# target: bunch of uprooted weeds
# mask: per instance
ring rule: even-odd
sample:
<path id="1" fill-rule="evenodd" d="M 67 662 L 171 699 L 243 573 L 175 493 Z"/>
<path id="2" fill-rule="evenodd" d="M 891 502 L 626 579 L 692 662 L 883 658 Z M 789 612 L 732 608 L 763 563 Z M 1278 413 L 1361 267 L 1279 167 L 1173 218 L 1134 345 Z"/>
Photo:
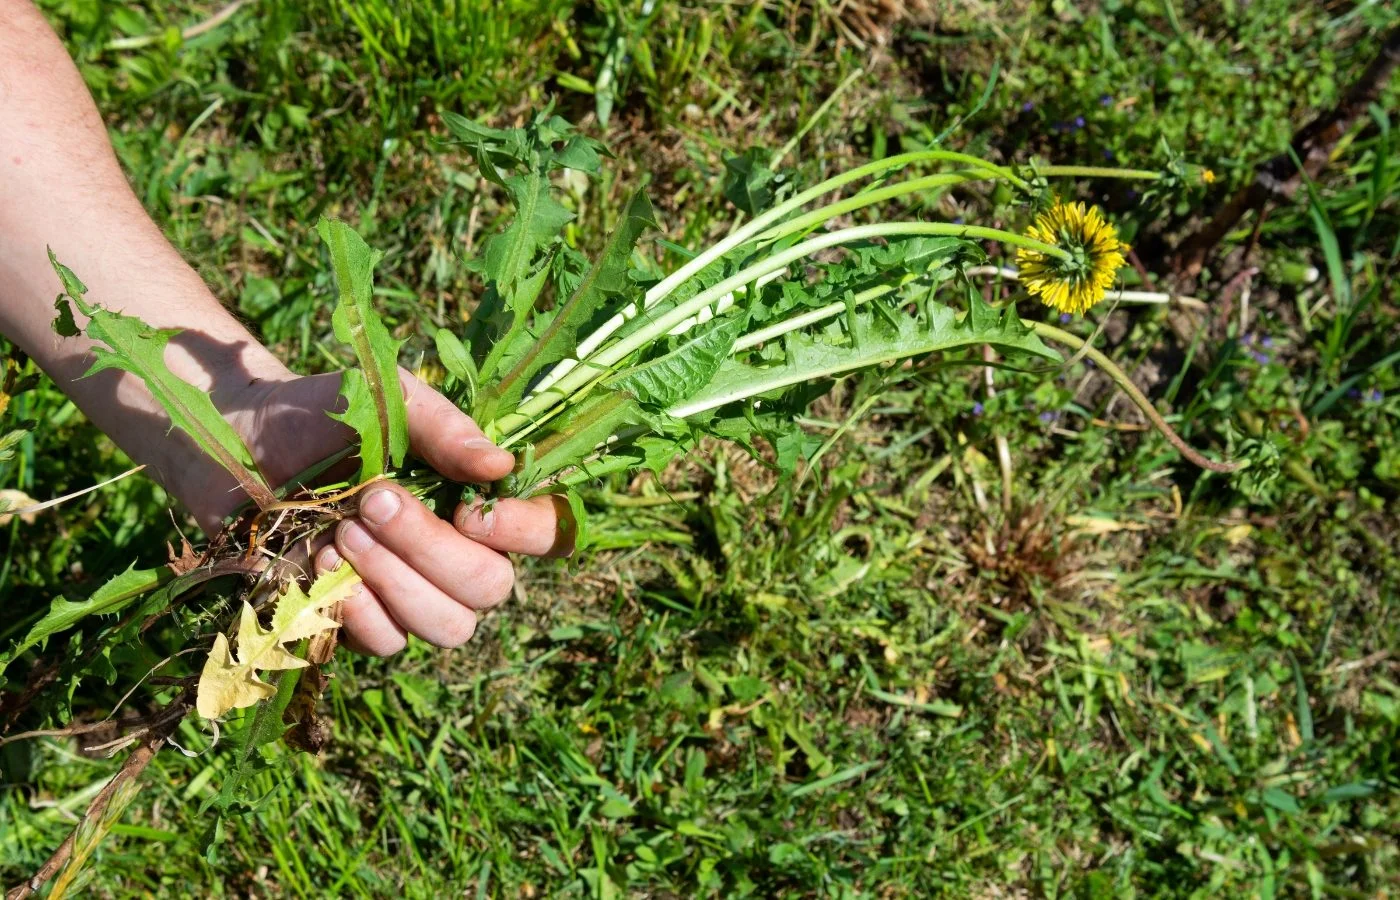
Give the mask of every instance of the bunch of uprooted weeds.
<path id="1" fill-rule="evenodd" d="M 132 640 L 197 587 L 232 578 L 235 620 L 215 636 L 199 677 L 150 679 L 170 691 L 162 711 L 135 724 L 117 744 L 137 748 L 88 813 L 88 837 L 70 838 L 64 863 L 118 814 L 135 776 L 192 707 L 211 722 L 247 707 L 237 763 L 213 803 L 225 811 L 238 807 L 245 776 L 263 763 L 258 748 L 285 736 L 314 749 L 322 739 L 314 711 L 337 625 L 335 610 L 359 579 L 348 565 L 304 587 L 277 565 L 298 544 L 354 510 L 355 493 L 371 481 L 391 477 L 423 497 L 566 495 L 574 513 L 577 545 L 587 543 L 586 516 L 576 488 L 611 473 L 661 468 L 709 434 L 765 453 L 778 470 L 790 472 L 817 447 L 794 422 L 810 403 L 848 373 L 876 369 L 891 378 L 952 351 L 987 348 L 1040 360 L 1051 374 L 1064 362 L 1047 340 L 1094 358 L 1182 453 L 1215 472 L 1231 469 L 1188 448 L 1110 360 L 1073 334 L 986 303 L 972 281 L 988 272 L 1015 277 L 1013 269 L 986 265 L 985 241 L 1014 249 L 1023 287 L 1058 312 L 1083 313 L 1111 291 L 1128 249 L 1097 209 L 1055 199 L 1051 179 L 1086 176 L 1148 180 L 1159 194 L 1180 185 L 1192 172 L 1177 162 L 1164 171 L 1044 166 L 1015 169 L 956 152 L 929 149 L 876 160 L 799 191 L 748 157 L 733 161 L 727 194 L 745 213 L 722 240 L 692 255 L 662 241 L 663 254 L 640 251 L 638 241 L 657 226 L 647 196 L 635 193 L 598 257 L 589 261 L 562 236 L 573 214 L 559 201 L 558 170 L 597 174 L 605 149 L 546 111 L 524 128 L 499 130 L 449 115 L 447 124 L 487 178 L 503 189 L 516 212 L 470 264 L 486 287 L 462 335 L 443 328 L 435 336 L 444 392 L 519 460 L 515 473 L 497 486 L 460 486 L 407 464 L 406 410 L 397 372 L 400 350 L 374 309 L 372 279 L 378 255 L 344 222 L 319 222 L 338 288 L 332 321 L 337 339 L 351 348 L 356 364 L 343 372 L 344 421 L 358 433 L 358 445 L 275 491 L 261 475 L 248 449 L 203 393 L 173 376 L 162 361 L 170 334 L 89 302 L 76 275 L 54 261 L 68 300 L 88 319 L 83 331 L 99 345 L 97 367 L 124 369 L 141 376 L 178 426 L 239 480 L 251 503 L 201 555 L 188 551 L 172 567 L 127 571 L 81 604 L 62 601 L 0 660 L 0 668 L 36 644 L 99 612 L 123 614 L 95 638 L 108 644 Z M 906 220 L 833 227 L 859 211 L 976 183 L 998 183 L 1022 197 L 1031 224 L 1021 233 L 967 224 Z M 327 470 L 357 453 L 359 474 L 348 482 L 315 487 Z M 662 255 L 685 260 L 668 271 L 656 262 Z M 209 630 L 209 613 L 192 630 Z"/>

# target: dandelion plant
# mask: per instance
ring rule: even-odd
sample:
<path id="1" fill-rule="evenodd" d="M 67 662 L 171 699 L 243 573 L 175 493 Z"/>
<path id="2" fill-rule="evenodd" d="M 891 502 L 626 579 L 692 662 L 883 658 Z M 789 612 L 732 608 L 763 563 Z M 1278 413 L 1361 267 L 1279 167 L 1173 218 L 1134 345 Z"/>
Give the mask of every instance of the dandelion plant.
<path id="1" fill-rule="evenodd" d="M 1181 452 L 1210 469 L 1229 470 L 1188 447 L 1108 358 L 1067 331 L 1019 316 L 1015 302 L 992 306 L 973 288 L 968 272 L 987 263 L 988 242 L 1013 251 L 1026 292 L 1057 313 L 1083 314 L 1112 290 L 1128 249 L 1099 208 L 1059 200 L 1049 189 L 1050 178 L 1085 175 L 1146 180 L 1165 192 L 1194 173 L 1178 162 L 1166 171 L 1006 166 L 939 148 L 869 162 L 785 197 L 773 196 L 771 179 L 757 165 L 732 165 L 729 189 L 745 216 L 721 239 L 668 270 L 647 243 L 661 231 L 645 193 L 633 195 L 596 259 L 587 260 L 563 236 L 574 214 L 558 199 L 557 172 L 600 173 L 607 150 L 547 111 L 520 128 L 496 129 L 448 115 L 456 144 L 509 199 L 514 212 L 469 265 L 484 285 L 477 305 L 461 333 L 443 328 L 434 336 L 446 393 L 519 461 L 513 475 L 496 485 L 453 485 L 407 461 L 404 404 L 395 371 L 399 349 L 373 308 L 372 278 L 377 254 L 344 222 L 320 222 L 338 291 L 331 322 L 356 364 L 344 374 L 342 420 L 357 432 L 360 467 L 353 481 L 289 496 L 275 496 L 206 397 L 181 389 L 160 360 L 166 334 L 89 303 L 78 279 L 54 261 L 99 350 L 99 365 L 136 371 L 173 407 L 170 415 L 238 478 L 254 504 L 215 542 L 218 571 L 247 573 L 272 611 L 260 616 L 248 602 L 214 640 L 199 679 L 196 709 L 210 720 L 261 703 L 249 747 L 271 739 L 295 688 L 298 642 L 335 630 L 334 605 L 352 590 L 357 576 L 348 568 L 304 591 L 275 577 L 267 564 L 353 508 L 355 492 L 378 478 L 391 477 L 423 497 L 472 491 L 488 498 L 558 493 L 568 496 L 582 534 L 585 513 L 578 486 L 611 473 L 659 469 L 709 436 L 768 451 L 766 458 L 783 474 L 795 470 L 812 448 L 797 424 L 806 407 L 842 377 L 987 345 L 1050 371 L 1064 362 L 1054 343 L 1091 355 Z M 977 184 L 1003 184 L 1021 198 L 1029 224 L 1021 231 L 952 222 L 887 218 L 884 211 L 928 191 Z M 171 599 L 193 582 L 186 576 L 141 582 Z M 309 483 L 339 460 L 327 460 L 294 484 Z M 835 227 L 862 210 L 871 222 Z M 277 687 L 258 675 L 287 670 Z"/>

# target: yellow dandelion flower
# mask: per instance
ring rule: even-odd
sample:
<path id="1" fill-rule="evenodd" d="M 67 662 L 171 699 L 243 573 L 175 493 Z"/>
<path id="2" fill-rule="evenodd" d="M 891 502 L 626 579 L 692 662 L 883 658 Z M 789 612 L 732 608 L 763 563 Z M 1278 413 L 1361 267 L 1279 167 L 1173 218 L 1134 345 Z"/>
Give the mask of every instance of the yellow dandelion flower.
<path id="1" fill-rule="evenodd" d="M 420 362 L 414 373 L 419 380 L 434 387 L 440 387 L 445 380 L 447 374 L 445 369 L 439 362 L 425 360 Z"/>
<path id="2" fill-rule="evenodd" d="M 1218 179 L 1212 169 L 1206 168 L 1201 171 L 1201 179 L 1204 184 L 1213 184 Z"/>
<path id="3" fill-rule="evenodd" d="M 1027 248 L 1018 248 L 1017 253 L 1020 279 L 1032 296 L 1039 296 L 1043 303 L 1065 313 L 1082 314 L 1101 300 L 1114 281 L 1118 270 L 1124 265 L 1129 246 L 1118 239 L 1116 229 L 1105 220 L 1099 209 L 1079 202 L 1066 204 L 1057 202 L 1049 211 L 1037 217 L 1036 222 L 1025 231 L 1027 237 L 1059 247 L 1069 254 L 1068 259 Z"/>

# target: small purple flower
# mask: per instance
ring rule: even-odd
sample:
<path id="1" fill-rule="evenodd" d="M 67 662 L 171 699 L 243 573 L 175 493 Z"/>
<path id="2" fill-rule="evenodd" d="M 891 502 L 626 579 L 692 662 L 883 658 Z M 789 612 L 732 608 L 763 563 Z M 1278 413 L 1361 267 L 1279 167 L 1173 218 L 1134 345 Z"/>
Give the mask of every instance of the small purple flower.
<path id="1" fill-rule="evenodd" d="M 1269 349 L 1274 348 L 1274 341 L 1271 336 L 1265 335 L 1261 340 L 1261 344 L 1264 348 Z"/>
<path id="2" fill-rule="evenodd" d="M 1059 320 L 1062 324 L 1071 322 L 1073 318 L 1071 314 L 1067 313 L 1060 313 Z"/>
<path id="3" fill-rule="evenodd" d="M 1270 361 L 1270 356 L 1262 352 L 1255 352 L 1251 354 L 1255 361 L 1261 365 L 1267 365 Z"/>
<path id="4" fill-rule="evenodd" d="M 1099 104 L 1104 107 L 1112 106 L 1113 100 L 1111 95 L 1105 93 L 1099 97 Z"/>
<path id="5" fill-rule="evenodd" d="M 1096 368 L 1096 365 L 1093 359 L 1085 357 L 1082 361 L 1086 367 L 1091 368 Z"/>
<path id="6" fill-rule="evenodd" d="M 1043 423 L 1050 424 L 1060 417 L 1058 412 L 1050 411 L 1046 411 L 1039 414 L 1038 419 Z"/>
<path id="7" fill-rule="evenodd" d="M 1031 112 L 1034 108 L 1035 104 L 1032 100 L 1026 100 L 1021 107 L 1022 112 Z"/>
<path id="8" fill-rule="evenodd" d="M 1346 391 L 1346 396 L 1350 399 L 1359 399 L 1361 396 L 1361 392 L 1357 387 L 1352 387 Z"/>
<path id="9" fill-rule="evenodd" d="M 1377 388 L 1372 388 L 1367 394 L 1367 400 L 1370 402 L 1379 403 L 1383 398 L 1383 394 L 1381 390 Z"/>
<path id="10" fill-rule="evenodd" d="M 972 414 L 975 416 L 981 416 L 984 412 L 984 403 L 980 402 L 975 402 L 972 408 Z"/>
<path id="11" fill-rule="evenodd" d="M 1135 200 L 1140 196 L 1139 192 L 1136 189 L 1130 188 L 1126 192 L 1126 196 L 1130 201 Z"/>
<path id="12" fill-rule="evenodd" d="M 961 225 L 965 223 L 965 218 L 962 216 L 957 216 L 952 220 L 952 224 Z"/>
<path id="13" fill-rule="evenodd" d="M 1247 333 L 1241 337 L 1241 343 L 1245 346 L 1251 346 L 1254 341 L 1254 335 L 1251 333 Z"/>
<path id="14" fill-rule="evenodd" d="M 1110 149 L 1105 148 L 1102 152 L 1104 159 L 1111 161 L 1115 159 L 1114 151 Z"/>
<path id="15" fill-rule="evenodd" d="M 1081 129 L 1085 127 L 1086 121 L 1084 116 L 1080 115 L 1075 118 L 1074 123 L 1074 129 Z"/>

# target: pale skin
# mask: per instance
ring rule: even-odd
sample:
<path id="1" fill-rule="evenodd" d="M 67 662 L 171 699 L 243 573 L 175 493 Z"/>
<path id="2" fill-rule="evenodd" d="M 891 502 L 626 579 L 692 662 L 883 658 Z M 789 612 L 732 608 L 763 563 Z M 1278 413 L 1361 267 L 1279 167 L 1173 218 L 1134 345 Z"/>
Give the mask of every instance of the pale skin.
<path id="1" fill-rule="evenodd" d="M 325 415 L 338 406 L 339 375 L 297 377 L 228 312 L 150 219 L 126 181 L 107 138 L 103 121 L 63 46 L 28 0 L 0 0 L 0 330 L 39 364 L 91 419 L 184 505 L 207 533 L 217 532 L 224 517 L 247 500 L 230 477 L 177 431 L 136 376 L 109 371 L 82 378 L 93 358 L 86 338 L 59 338 L 50 327 L 60 284 L 47 259 L 47 246 L 88 285 L 88 300 L 182 334 L 172 340 L 164 361 L 174 373 L 205 391 L 249 446 L 269 484 L 282 485 L 313 464 L 345 448 L 354 436 Z M 553 498 L 498 501 L 490 511 L 460 505 L 450 521 L 441 520 L 401 487 L 384 482 L 359 494 L 359 515 L 338 524 L 333 541 L 315 555 L 315 569 L 325 571 L 349 559 L 365 582 L 344 609 L 344 641 L 354 649 L 381 656 L 398 652 L 411 634 L 442 647 L 457 647 L 472 637 L 480 613 L 507 599 L 515 576 L 508 554 L 565 555 L 571 547 L 565 507 Z M 473 421 L 431 388 L 403 372 L 412 453 L 452 481 L 486 483 L 510 473 L 515 458 L 491 443 Z"/>

